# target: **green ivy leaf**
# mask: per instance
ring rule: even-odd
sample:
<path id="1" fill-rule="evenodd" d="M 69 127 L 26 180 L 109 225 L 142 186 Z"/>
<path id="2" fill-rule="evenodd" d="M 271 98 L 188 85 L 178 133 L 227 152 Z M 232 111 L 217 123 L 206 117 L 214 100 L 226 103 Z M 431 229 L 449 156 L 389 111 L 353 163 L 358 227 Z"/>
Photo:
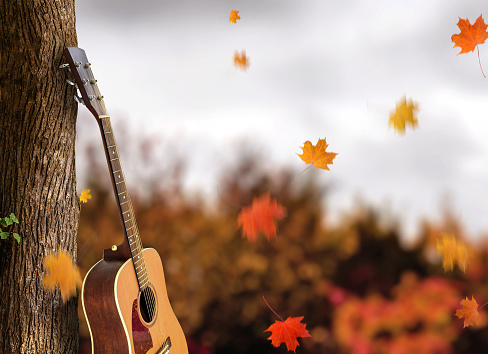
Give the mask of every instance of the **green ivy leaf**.
<path id="1" fill-rule="evenodd" d="M 20 237 L 17 233 L 13 233 L 12 236 L 13 236 L 16 241 L 17 239 L 17 241 L 20 245 Z"/>
<path id="2" fill-rule="evenodd" d="M 5 239 L 8 238 L 9 234 L 10 233 L 6 232 L 0 230 L 0 237 L 1 239 Z"/>
<path id="3" fill-rule="evenodd" d="M 7 218 L 0 218 L 0 225 L 4 227 L 7 227 L 8 226 L 6 222 L 6 219 L 9 219 Z"/>
<path id="4" fill-rule="evenodd" d="M 11 220 L 16 223 L 18 224 L 19 222 L 15 215 L 13 214 L 15 213 L 11 213 L 9 216 L 10 220 Z"/>
<path id="5" fill-rule="evenodd" d="M 4 219 L 6 223 L 6 226 L 9 226 L 13 224 L 13 222 L 9 217 L 5 217 Z"/>

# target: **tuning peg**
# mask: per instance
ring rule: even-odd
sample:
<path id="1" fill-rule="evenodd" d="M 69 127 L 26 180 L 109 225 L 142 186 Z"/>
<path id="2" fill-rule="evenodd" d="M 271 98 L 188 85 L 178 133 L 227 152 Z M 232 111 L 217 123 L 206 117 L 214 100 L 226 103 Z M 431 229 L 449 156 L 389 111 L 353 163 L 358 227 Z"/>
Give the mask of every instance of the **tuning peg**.
<path id="1" fill-rule="evenodd" d="M 77 86 L 76 82 L 74 82 L 68 79 L 66 79 L 67 83 L 73 86 Z"/>
<path id="2" fill-rule="evenodd" d="M 60 69 L 69 68 L 69 64 L 68 63 L 64 63 L 59 66 Z"/>
<path id="3" fill-rule="evenodd" d="M 84 104 L 83 98 L 79 96 L 76 94 L 74 96 L 75 101 L 77 101 L 77 103 L 82 104 Z"/>

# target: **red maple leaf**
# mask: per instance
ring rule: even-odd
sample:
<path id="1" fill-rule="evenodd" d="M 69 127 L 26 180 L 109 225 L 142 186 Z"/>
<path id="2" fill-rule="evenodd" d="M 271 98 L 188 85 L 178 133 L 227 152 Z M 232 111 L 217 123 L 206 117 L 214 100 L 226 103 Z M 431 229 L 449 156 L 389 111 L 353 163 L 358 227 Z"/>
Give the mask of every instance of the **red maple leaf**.
<path id="1" fill-rule="evenodd" d="M 271 200 L 269 191 L 266 193 L 253 199 L 251 206 L 246 206 L 242 208 L 237 220 L 237 228 L 242 227 L 243 236 L 248 238 L 249 241 L 256 241 L 258 235 L 261 231 L 269 240 L 271 239 L 276 238 L 276 221 L 286 217 L 286 209 L 282 205 L 277 203 L 276 199 Z"/>
<path id="2" fill-rule="evenodd" d="M 272 340 L 272 346 L 279 347 L 283 343 L 285 343 L 289 351 L 295 351 L 297 346 L 299 346 L 297 339 L 297 337 L 310 337 L 309 333 L 306 329 L 306 323 L 300 323 L 304 317 L 302 316 L 300 317 L 289 317 L 284 321 L 280 321 L 276 320 L 266 331 L 271 331 L 272 335 L 268 339 Z"/>
<path id="3" fill-rule="evenodd" d="M 289 351 L 295 351 L 297 346 L 299 346 L 297 339 L 299 337 L 305 338 L 306 337 L 311 337 L 309 333 L 306 329 L 306 324 L 300 321 L 305 317 L 289 317 L 284 321 L 271 307 L 263 296 L 264 301 L 274 314 L 282 320 L 280 321 L 276 320 L 274 324 L 273 324 L 267 329 L 263 332 L 269 331 L 273 333 L 268 339 L 272 340 L 272 346 L 279 347 L 283 343 L 285 343 Z"/>

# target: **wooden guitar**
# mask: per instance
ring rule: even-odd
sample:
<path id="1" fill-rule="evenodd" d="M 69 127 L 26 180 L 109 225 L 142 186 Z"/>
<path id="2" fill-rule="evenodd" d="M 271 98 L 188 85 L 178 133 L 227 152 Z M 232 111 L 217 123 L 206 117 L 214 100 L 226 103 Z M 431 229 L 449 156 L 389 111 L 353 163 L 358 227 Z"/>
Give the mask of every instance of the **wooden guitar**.
<path id="1" fill-rule="evenodd" d="M 92 353 L 96 354 L 123 353 L 143 354 L 147 353 L 168 354 L 187 354 L 188 350 L 184 333 L 172 309 L 168 298 L 161 259 L 157 251 L 151 248 L 143 248 L 129 195 L 127 191 L 109 116 L 84 50 L 76 47 L 68 47 L 63 51 L 68 62 L 60 67 L 68 67 L 74 76 L 75 82 L 67 81 L 78 88 L 82 96 L 75 95 L 75 99 L 86 106 L 96 119 L 100 129 L 111 177 L 125 236 L 121 245 L 104 250 L 102 259 L 89 270 L 83 282 L 82 291 L 82 302 L 91 337 Z"/>

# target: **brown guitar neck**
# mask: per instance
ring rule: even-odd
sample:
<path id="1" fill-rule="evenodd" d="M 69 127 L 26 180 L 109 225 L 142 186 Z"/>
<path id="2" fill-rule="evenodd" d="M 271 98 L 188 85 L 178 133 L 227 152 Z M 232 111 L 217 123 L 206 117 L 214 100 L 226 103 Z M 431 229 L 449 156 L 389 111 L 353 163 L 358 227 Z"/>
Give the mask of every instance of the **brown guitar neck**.
<path id="1" fill-rule="evenodd" d="M 109 116 L 105 115 L 99 117 L 99 124 L 108 164 L 110 172 L 116 200 L 117 202 L 125 236 L 125 240 L 117 249 L 107 250 L 104 254 L 104 259 L 108 260 L 122 257 L 126 259 L 132 257 L 136 274 L 140 289 L 144 289 L 148 283 L 148 279 L 144 259 L 142 256 L 142 245 L 130 197 L 127 191 L 125 180 L 120 161 L 117 147 Z"/>

